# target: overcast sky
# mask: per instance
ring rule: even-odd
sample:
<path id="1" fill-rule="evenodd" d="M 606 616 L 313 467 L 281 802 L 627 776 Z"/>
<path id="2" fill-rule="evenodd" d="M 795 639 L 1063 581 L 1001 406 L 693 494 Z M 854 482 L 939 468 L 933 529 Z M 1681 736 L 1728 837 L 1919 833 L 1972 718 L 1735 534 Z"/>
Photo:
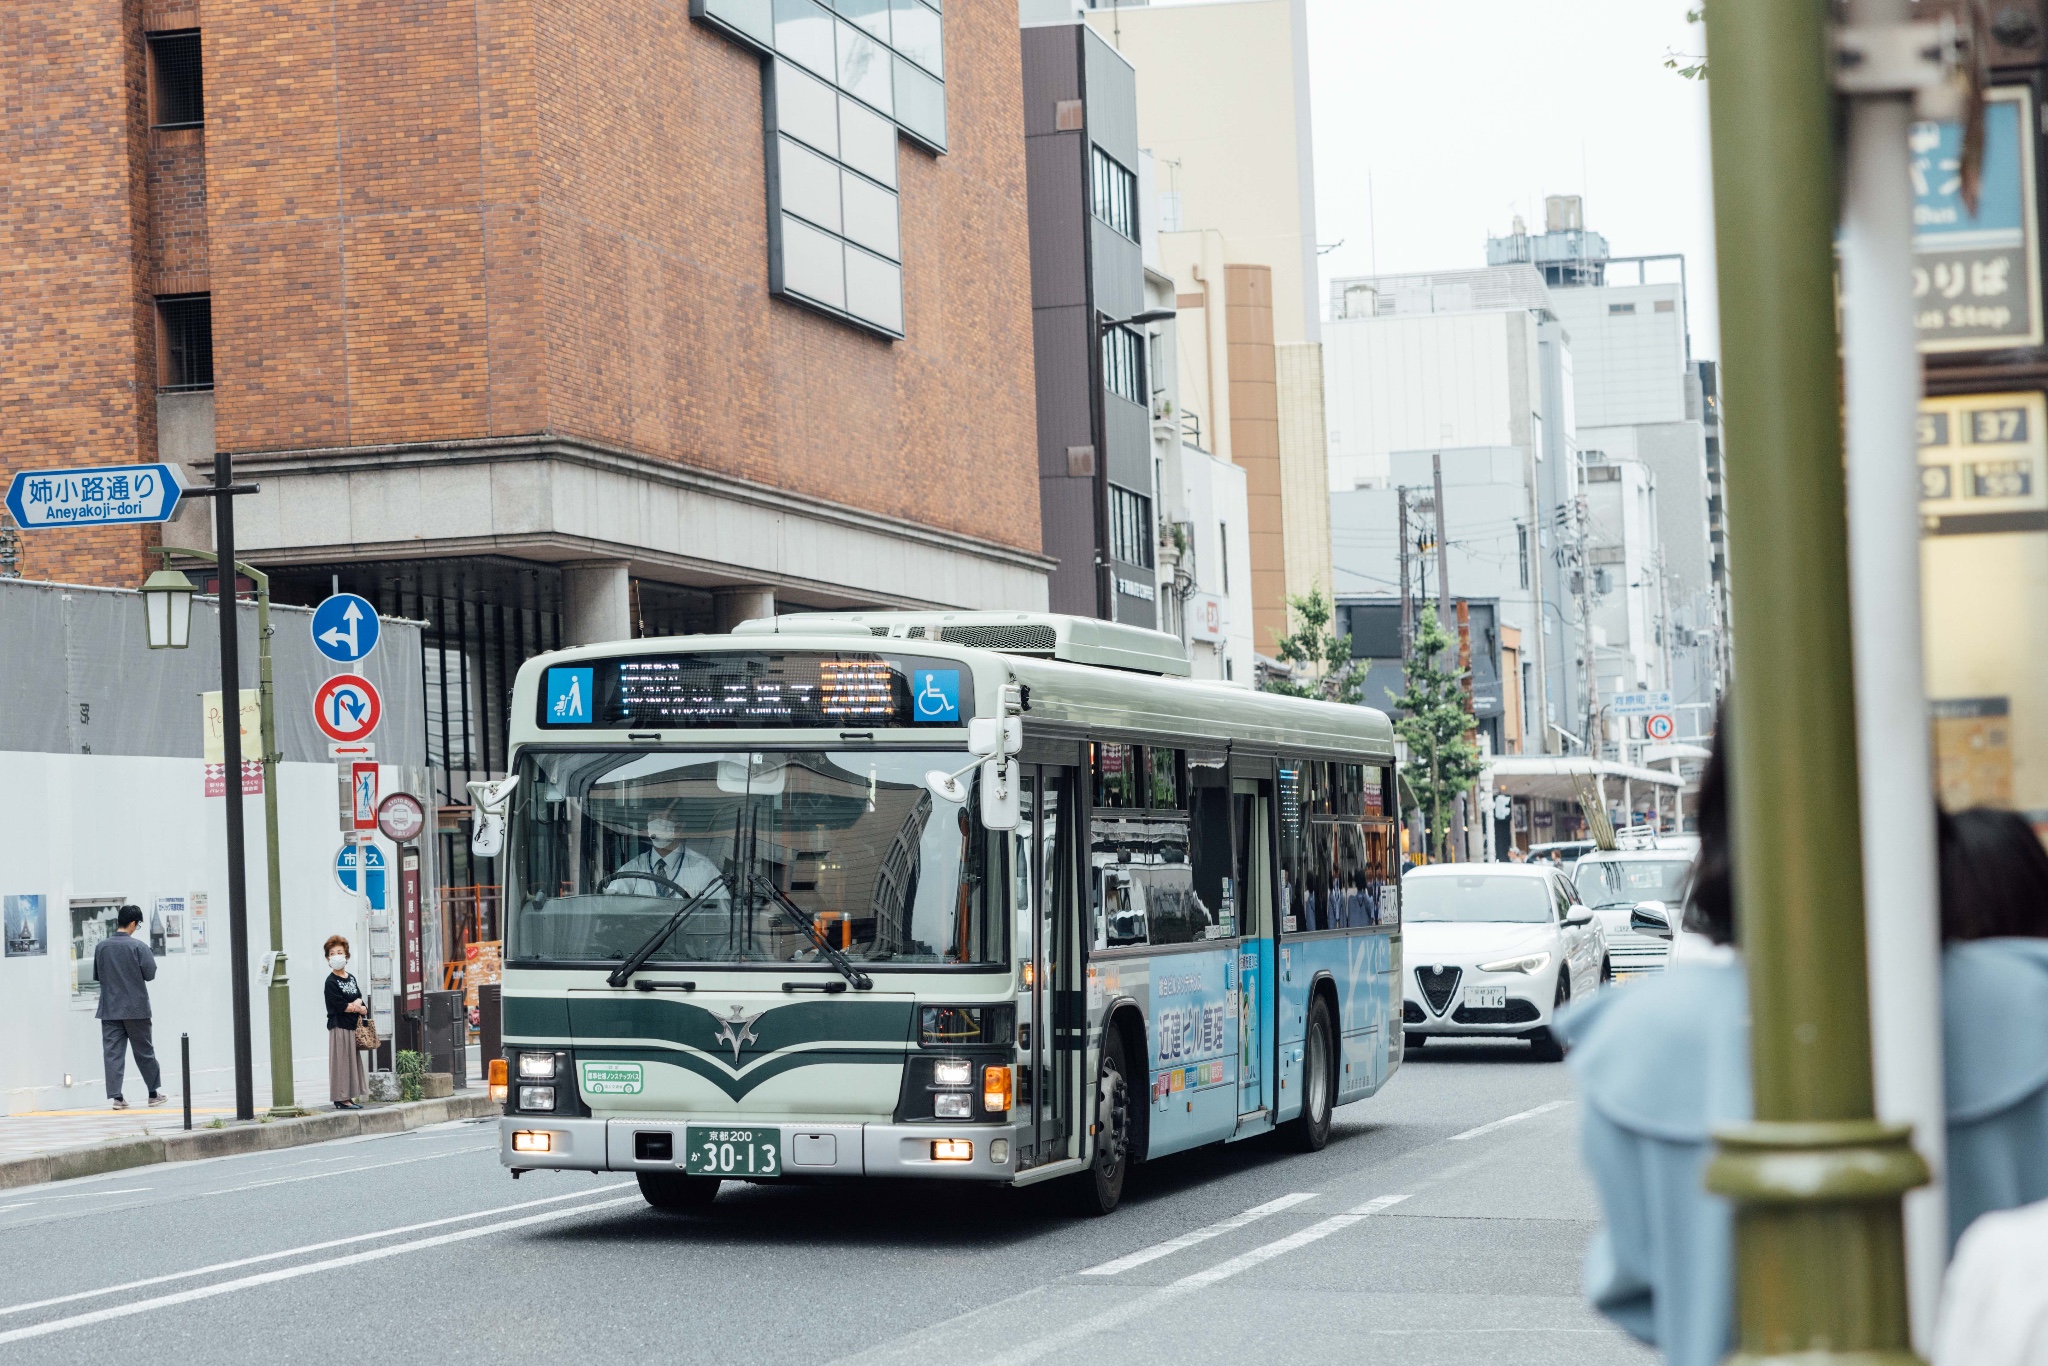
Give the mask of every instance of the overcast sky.
<path id="1" fill-rule="evenodd" d="M 1686 254 L 1694 354 L 1717 357 L 1705 89 L 1663 67 L 1666 51 L 1699 52 L 1702 30 L 1685 22 L 1686 0 L 1308 0 L 1320 242 L 1339 245 L 1322 256 L 1323 277 L 1483 265 L 1486 236 L 1507 234 L 1515 213 L 1540 232 L 1545 194 L 1585 194 L 1587 226 L 1606 235 L 1614 255 Z"/>

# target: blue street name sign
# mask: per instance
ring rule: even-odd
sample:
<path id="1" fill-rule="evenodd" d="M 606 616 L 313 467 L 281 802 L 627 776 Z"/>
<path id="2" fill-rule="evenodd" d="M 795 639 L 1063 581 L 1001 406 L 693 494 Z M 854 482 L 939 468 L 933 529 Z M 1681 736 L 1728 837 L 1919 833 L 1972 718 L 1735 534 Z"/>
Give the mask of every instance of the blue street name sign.
<path id="1" fill-rule="evenodd" d="M 387 910 L 387 865 L 383 852 L 373 844 L 344 844 L 333 861 L 337 881 L 344 891 L 352 895 L 361 894 L 366 895 L 371 911 Z"/>
<path id="2" fill-rule="evenodd" d="M 327 658 L 338 663 L 353 664 L 367 657 L 377 645 L 380 634 L 380 621 L 368 600 L 352 593 L 336 593 L 324 600 L 311 618 L 310 629 L 315 647 Z"/>
<path id="3" fill-rule="evenodd" d="M 20 528 L 33 529 L 165 522 L 174 515 L 182 490 L 170 467 L 161 463 L 107 467 L 24 471 L 14 474 L 6 499 L 7 508 Z"/>

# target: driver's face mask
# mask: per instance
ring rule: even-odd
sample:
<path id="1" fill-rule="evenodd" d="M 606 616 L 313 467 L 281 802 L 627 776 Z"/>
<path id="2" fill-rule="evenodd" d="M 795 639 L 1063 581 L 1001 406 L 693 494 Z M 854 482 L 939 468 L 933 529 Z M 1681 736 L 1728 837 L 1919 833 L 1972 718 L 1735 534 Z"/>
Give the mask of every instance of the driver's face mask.
<path id="1" fill-rule="evenodd" d="M 678 833 L 675 824 L 665 816 L 652 816 L 647 822 L 647 834 L 650 841 L 657 845 L 671 845 L 676 841 Z"/>

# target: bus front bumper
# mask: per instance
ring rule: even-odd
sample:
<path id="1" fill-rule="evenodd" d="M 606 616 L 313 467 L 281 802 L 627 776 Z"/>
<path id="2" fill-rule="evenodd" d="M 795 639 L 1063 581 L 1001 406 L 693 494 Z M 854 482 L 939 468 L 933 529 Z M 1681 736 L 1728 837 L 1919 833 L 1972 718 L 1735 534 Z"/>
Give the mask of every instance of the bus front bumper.
<path id="1" fill-rule="evenodd" d="M 515 1170 L 652 1171 L 679 1172 L 688 1124 L 779 1130 L 784 1175 L 865 1176 L 1007 1181 L 1017 1176 L 1019 1128 L 1011 1124 L 833 1124 L 811 1125 L 722 1120 L 567 1118 L 527 1115 L 499 1119 L 500 1164 Z M 641 1135 L 667 1135 L 672 1159 L 640 1159 Z M 965 1158 L 939 1154 L 960 1152 L 967 1145 Z"/>

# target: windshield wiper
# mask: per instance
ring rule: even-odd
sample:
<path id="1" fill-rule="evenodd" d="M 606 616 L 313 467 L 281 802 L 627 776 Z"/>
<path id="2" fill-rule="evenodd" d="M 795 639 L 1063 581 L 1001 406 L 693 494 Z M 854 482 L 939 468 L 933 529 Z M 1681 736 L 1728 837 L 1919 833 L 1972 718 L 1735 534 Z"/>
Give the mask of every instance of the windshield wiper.
<path id="1" fill-rule="evenodd" d="M 794 903 L 769 880 L 757 874 L 749 876 L 749 882 L 760 890 L 794 923 L 808 935 L 824 958 L 857 990 L 871 990 L 874 984 L 869 976 L 851 964 L 840 951 L 831 946 L 818 928 L 813 918 Z"/>
<path id="2" fill-rule="evenodd" d="M 715 875 L 704 889 L 688 900 L 651 936 L 623 960 L 607 977 L 607 984 L 615 988 L 624 986 L 645 964 L 686 917 L 706 901 L 714 891 L 725 885 L 723 876 Z"/>

